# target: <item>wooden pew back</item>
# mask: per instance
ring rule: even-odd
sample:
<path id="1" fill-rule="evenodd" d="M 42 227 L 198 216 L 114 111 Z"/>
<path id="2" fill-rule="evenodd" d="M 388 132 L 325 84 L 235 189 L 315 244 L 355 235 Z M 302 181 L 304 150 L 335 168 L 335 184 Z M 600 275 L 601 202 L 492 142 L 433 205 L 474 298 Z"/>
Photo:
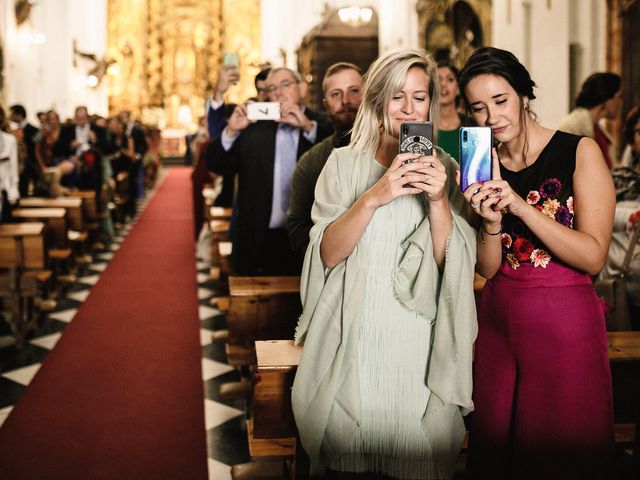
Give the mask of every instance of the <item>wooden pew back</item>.
<path id="1" fill-rule="evenodd" d="M 229 277 L 230 306 L 228 319 L 229 343 L 253 348 L 255 340 L 264 340 L 276 338 L 293 338 L 297 321 L 302 309 L 299 294 L 299 288 L 300 276 L 283 276 L 281 277 Z"/>

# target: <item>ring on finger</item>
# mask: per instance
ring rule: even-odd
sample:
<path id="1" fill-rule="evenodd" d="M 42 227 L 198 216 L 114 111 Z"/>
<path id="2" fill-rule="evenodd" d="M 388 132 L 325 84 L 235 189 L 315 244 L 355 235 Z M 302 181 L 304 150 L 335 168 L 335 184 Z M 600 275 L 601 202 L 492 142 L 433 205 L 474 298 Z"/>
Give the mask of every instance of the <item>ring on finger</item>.
<path id="1" fill-rule="evenodd" d="M 471 203 L 470 206 L 474 209 L 478 209 L 480 207 L 480 203 Z"/>

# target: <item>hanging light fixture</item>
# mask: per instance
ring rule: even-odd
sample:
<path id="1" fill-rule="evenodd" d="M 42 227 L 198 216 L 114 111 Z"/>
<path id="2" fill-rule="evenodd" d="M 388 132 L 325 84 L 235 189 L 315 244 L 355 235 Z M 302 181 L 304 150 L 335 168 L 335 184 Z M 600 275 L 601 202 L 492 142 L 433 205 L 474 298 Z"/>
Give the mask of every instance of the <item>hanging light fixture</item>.
<path id="1" fill-rule="evenodd" d="M 340 21 L 349 25 L 356 27 L 365 24 L 369 23 L 373 17 L 373 9 L 366 7 L 351 6 L 349 7 L 343 7 L 338 10 L 338 14 Z"/>

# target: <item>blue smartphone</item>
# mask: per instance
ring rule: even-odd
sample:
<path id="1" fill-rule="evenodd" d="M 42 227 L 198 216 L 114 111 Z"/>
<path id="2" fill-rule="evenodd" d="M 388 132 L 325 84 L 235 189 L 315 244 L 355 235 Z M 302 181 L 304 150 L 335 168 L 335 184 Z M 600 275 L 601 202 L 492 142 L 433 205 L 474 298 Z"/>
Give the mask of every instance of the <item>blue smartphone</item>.
<path id="1" fill-rule="evenodd" d="M 459 143 L 461 178 L 461 190 L 465 191 L 470 184 L 491 180 L 492 176 L 492 130 L 488 127 L 461 127 L 459 133 Z"/>

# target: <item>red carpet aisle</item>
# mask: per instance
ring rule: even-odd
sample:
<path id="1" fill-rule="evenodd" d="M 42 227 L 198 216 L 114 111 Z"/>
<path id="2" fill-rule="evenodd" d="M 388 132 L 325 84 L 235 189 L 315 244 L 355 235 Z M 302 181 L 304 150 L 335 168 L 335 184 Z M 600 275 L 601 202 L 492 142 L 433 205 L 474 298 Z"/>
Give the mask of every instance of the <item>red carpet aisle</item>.
<path id="1" fill-rule="evenodd" d="M 76 315 L 0 430 L 0 476 L 4 479 L 207 479 L 207 458 L 204 422 L 197 291 L 194 261 L 189 168 L 169 169 L 167 177 Z"/>

